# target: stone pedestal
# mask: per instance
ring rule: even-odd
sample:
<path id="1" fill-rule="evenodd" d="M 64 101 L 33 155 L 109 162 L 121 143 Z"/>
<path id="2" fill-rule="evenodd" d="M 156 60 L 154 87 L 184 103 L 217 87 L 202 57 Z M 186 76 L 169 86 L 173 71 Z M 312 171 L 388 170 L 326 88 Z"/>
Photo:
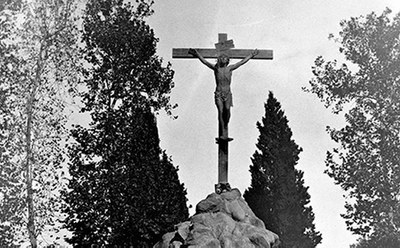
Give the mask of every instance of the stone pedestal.
<path id="1" fill-rule="evenodd" d="M 225 192 L 219 194 L 215 193 L 211 194 L 205 199 L 199 202 L 196 207 L 196 214 L 187 221 L 179 224 L 175 226 L 175 231 L 164 235 L 163 240 L 157 243 L 154 248 L 186 247 L 192 248 L 275 248 L 279 246 L 279 237 L 274 233 L 266 229 L 264 223 L 258 218 L 255 215 L 242 197 L 238 189 L 232 189 L 231 191 Z"/>

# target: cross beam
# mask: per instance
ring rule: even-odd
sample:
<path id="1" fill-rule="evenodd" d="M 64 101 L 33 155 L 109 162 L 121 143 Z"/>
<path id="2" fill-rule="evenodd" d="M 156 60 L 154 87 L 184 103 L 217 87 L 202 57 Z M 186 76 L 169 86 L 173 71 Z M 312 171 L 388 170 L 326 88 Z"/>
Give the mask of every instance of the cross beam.
<path id="1" fill-rule="evenodd" d="M 226 54 L 232 59 L 242 59 L 249 55 L 253 50 L 245 49 L 230 49 L 235 47 L 232 40 L 227 40 L 227 34 L 219 34 L 219 42 L 215 44 L 216 49 L 202 48 L 194 48 L 205 58 L 217 58 L 222 53 Z M 172 58 L 189 59 L 195 58 L 189 53 L 188 54 L 189 48 L 173 48 L 172 53 Z M 251 59 L 269 60 L 273 60 L 273 50 L 257 50 L 260 52 L 256 56 Z"/>

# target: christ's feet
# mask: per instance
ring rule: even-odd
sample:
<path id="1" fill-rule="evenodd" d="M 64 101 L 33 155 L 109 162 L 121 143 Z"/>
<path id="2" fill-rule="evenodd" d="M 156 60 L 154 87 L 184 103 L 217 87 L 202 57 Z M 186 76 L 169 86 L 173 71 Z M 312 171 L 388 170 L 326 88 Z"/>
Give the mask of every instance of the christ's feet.
<path id="1" fill-rule="evenodd" d="M 221 141 L 222 142 L 229 142 L 233 140 L 233 138 L 221 136 L 218 138 L 216 138 L 216 141 L 217 143 Z"/>

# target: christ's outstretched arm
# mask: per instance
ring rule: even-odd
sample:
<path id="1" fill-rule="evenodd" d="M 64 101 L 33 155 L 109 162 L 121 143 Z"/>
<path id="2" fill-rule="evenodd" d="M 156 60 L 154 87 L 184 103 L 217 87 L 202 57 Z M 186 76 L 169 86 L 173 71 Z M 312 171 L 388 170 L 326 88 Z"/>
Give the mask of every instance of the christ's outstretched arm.
<path id="1" fill-rule="evenodd" d="M 189 54 L 193 55 L 193 56 L 198 58 L 202 63 L 208 67 L 213 70 L 215 69 L 215 66 L 206 60 L 204 58 L 199 52 L 195 49 L 190 48 L 188 52 Z"/>
<path id="2" fill-rule="evenodd" d="M 258 54 L 258 50 L 256 49 L 253 51 L 246 57 L 240 61 L 230 66 L 231 70 L 234 70 L 238 68 L 249 61 L 250 59 L 254 57 Z"/>

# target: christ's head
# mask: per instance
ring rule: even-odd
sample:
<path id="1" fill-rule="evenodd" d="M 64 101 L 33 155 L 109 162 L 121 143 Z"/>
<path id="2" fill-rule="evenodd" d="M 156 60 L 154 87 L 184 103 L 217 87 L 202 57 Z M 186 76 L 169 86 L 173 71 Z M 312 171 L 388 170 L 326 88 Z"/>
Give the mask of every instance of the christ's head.
<path id="1" fill-rule="evenodd" d="M 217 61 L 217 66 L 220 67 L 224 67 L 228 65 L 230 60 L 229 56 L 225 54 L 222 54 L 218 56 Z"/>

